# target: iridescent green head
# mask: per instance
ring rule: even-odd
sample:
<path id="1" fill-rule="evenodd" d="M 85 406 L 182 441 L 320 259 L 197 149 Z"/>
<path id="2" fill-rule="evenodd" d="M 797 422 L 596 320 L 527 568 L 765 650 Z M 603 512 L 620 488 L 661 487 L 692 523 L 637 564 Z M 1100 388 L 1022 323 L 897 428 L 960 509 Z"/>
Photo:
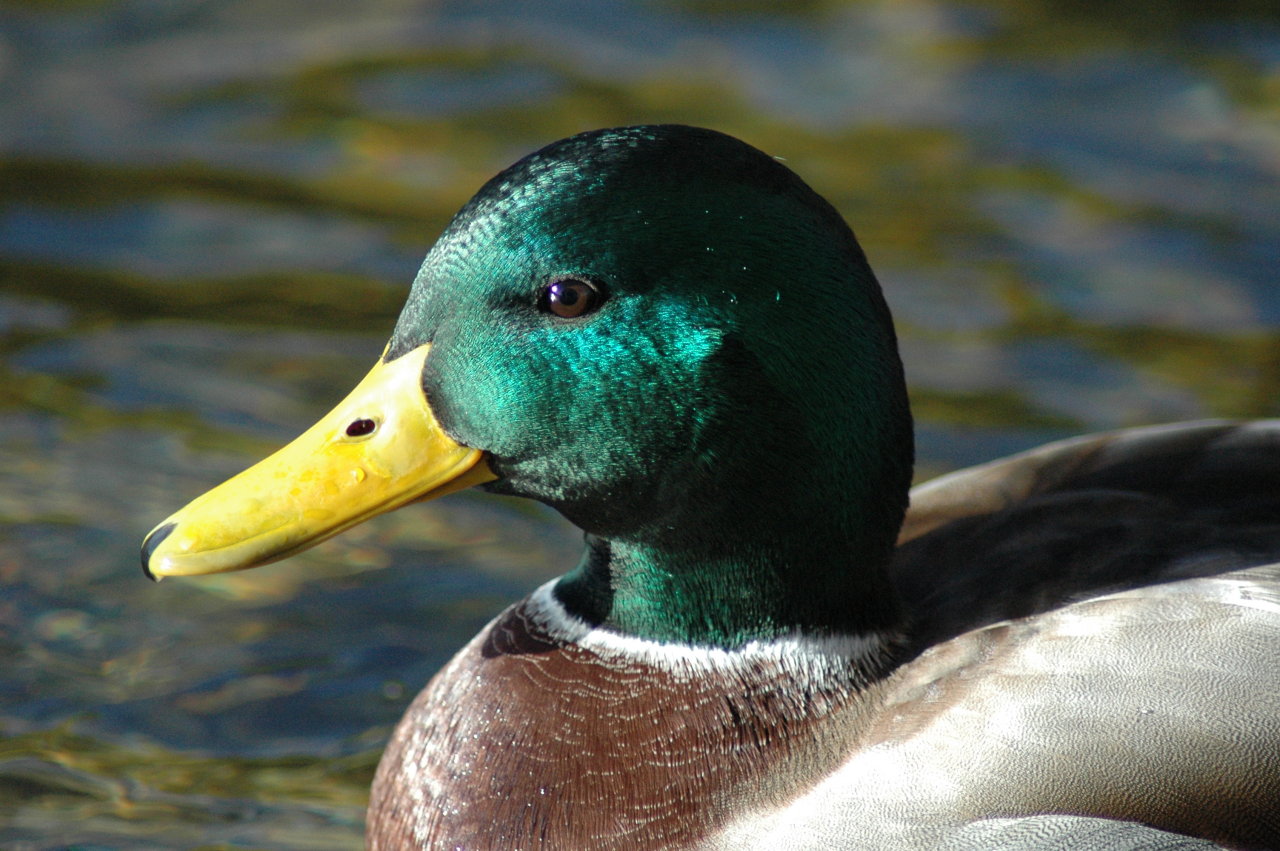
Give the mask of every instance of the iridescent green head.
<path id="1" fill-rule="evenodd" d="M 724 134 L 681 126 L 649 126 L 588 133 L 555 143 L 496 176 L 463 208 L 427 258 L 395 330 L 388 358 L 432 342 L 423 385 L 446 431 L 462 444 L 484 449 L 499 480 L 488 487 L 543 500 L 591 534 L 608 541 L 614 561 L 622 551 L 646 553 L 644 569 L 659 575 L 634 579 L 659 609 L 669 604 L 658 586 L 693 586 L 707 603 L 725 594 L 724 581 L 752 582 L 738 570 L 714 567 L 725 559 L 768 570 L 770 588 L 796 579 L 794 571 L 813 571 L 820 585 L 844 585 L 839 574 L 875 571 L 886 559 L 901 520 L 911 467 L 911 428 L 894 333 L 879 287 L 853 235 L 837 213 L 780 162 Z M 633 630 L 682 638 L 702 631 L 697 623 L 658 624 L 664 617 L 640 602 L 641 623 L 595 605 L 594 616 Z M 579 316 L 563 319 L 548 305 L 548 288 L 578 281 L 599 293 Z M 714 625 L 715 612 L 695 614 L 719 641 L 791 626 L 750 615 L 748 627 Z M 624 606 L 614 586 L 610 607 Z M 778 565 L 790 555 L 808 564 Z M 671 570 L 694 574 L 671 580 Z"/>

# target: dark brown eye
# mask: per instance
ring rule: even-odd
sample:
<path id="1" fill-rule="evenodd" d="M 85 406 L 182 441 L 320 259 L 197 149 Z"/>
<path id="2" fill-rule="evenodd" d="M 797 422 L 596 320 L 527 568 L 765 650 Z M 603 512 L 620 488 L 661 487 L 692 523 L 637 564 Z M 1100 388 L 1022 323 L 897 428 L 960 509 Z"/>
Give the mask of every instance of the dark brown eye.
<path id="1" fill-rule="evenodd" d="M 599 307 L 603 300 L 603 295 L 597 287 L 588 281 L 571 278 L 566 278 L 551 282 L 540 293 L 539 308 L 561 318 L 570 319 L 579 317 L 591 312 Z"/>
<path id="2" fill-rule="evenodd" d="M 375 421 L 371 419 L 363 418 L 355 420 L 348 425 L 345 431 L 346 435 L 352 437 L 359 437 L 368 435 L 375 431 L 377 425 Z"/>

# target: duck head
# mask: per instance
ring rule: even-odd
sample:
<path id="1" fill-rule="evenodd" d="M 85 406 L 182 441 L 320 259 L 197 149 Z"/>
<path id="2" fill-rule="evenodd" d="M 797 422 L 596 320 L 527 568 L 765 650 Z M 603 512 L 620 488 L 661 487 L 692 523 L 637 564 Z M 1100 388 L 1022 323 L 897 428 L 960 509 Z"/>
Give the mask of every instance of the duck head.
<path id="1" fill-rule="evenodd" d="M 911 425 L 892 323 L 871 269 L 851 232 L 835 210 L 778 161 L 722 133 L 680 126 L 646 126 L 585 133 L 553 144 L 496 175 L 458 213 L 427 256 L 379 364 L 346 400 L 294 444 L 188 505 L 156 528 L 143 546 L 143 565 L 155 578 L 241 569 L 283 558 L 384 510 L 474 485 L 547 502 L 588 534 L 584 558 L 555 588 L 561 603 L 591 623 L 646 638 L 730 647 L 798 631 L 834 634 L 890 628 L 899 616 L 884 571 L 905 507 L 912 460 Z"/>

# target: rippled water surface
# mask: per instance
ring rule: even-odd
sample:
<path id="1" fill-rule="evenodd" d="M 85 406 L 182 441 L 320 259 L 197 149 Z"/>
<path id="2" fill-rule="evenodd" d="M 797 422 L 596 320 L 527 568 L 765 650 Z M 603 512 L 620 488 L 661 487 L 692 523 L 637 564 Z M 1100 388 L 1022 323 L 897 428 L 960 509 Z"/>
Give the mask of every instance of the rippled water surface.
<path id="1" fill-rule="evenodd" d="M 297 0 L 0 1 L 0 654 L 0 847 L 15 848 L 359 848 L 366 791 L 381 746 L 412 693 L 503 604 L 576 560 L 576 534 L 542 507 L 470 493 L 384 517 L 286 563 L 253 573 L 150 585 L 136 568 L 140 537 L 174 508 L 294 435 L 345 393 L 379 354 L 420 258 L 448 217 L 487 177 L 524 153 L 575 130 L 670 120 L 717 127 L 782 157 L 849 218 L 878 271 L 897 317 L 918 419 L 922 477 L 1078 432 L 1161 421 L 1280 414 L 1280 17 L 1271 3 L 1061 2 L 1050 0 L 740 3 L 723 0 L 452 2 Z"/>

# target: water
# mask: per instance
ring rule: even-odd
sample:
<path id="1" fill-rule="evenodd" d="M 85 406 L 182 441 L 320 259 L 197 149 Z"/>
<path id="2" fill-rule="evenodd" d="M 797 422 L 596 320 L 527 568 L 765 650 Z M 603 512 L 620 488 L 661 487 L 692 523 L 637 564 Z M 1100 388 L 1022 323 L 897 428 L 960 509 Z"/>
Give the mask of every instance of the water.
<path id="1" fill-rule="evenodd" d="M 421 256 L 449 216 L 490 174 L 537 146 L 581 129 L 670 120 L 717 127 L 782 157 L 849 218 L 875 265 L 897 316 L 919 424 L 921 477 L 1082 431 L 1192 418 L 1277 415 L 1280 404 L 1280 17 L 1270 3 L 1058 3 L 1047 0 L 762 3 L 703 0 L 458 3 L 244 0 L 0 2 L 0 654 L 0 846 L 15 848 L 359 848 L 365 794 L 381 746 L 413 691 L 502 605 L 574 561 L 577 536 L 541 507 L 469 493 L 382 518 L 283 564 L 253 573 L 150 585 L 137 570 L 140 537 L 166 513 L 286 440 L 338 400 L 378 356 Z"/>

